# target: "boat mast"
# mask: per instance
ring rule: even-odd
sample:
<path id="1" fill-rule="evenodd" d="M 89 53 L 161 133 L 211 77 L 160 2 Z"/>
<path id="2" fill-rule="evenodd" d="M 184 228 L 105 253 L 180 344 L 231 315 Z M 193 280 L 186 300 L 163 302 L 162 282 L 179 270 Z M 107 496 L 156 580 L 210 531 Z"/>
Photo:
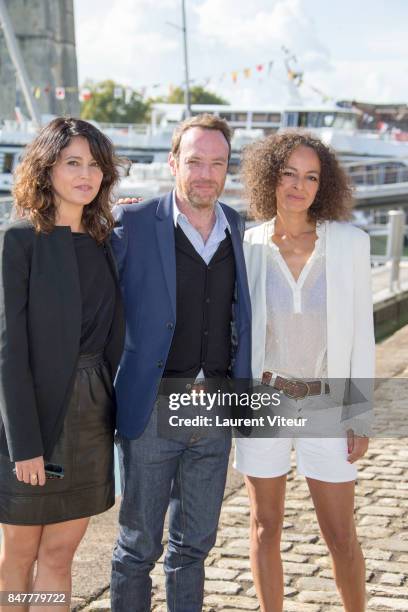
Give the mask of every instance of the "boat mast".
<path id="1" fill-rule="evenodd" d="M 4 0 L 0 0 L 0 25 L 2 26 L 7 47 L 15 69 L 22 90 L 24 95 L 25 101 L 33 122 L 40 128 L 41 122 L 40 113 L 33 95 L 32 96 L 30 80 L 27 73 L 22 55 L 16 38 L 11 20 Z"/>
<path id="2" fill-rule="evenodd" d="M 191 116 L 191 102 L 190 97 L 189 74 L 188 60 L 187 37 L 186 17 L 185 4 L 185 0 L 182 0 L 182 25 L 183 39 L 184 59 L 185 81 L 184 99 L 185 103 L 186 111 L 186 116 L 189 117 Z"/>
<path id="3" fill-rule="evenodd" d="M 186 117 L 191 117 L 191 107 L 190 86 L 189 73 L 188 60 L 187 37 L 186 15 L 185 6 L 185 0 L 181 0 L 182 18 L 182 26 L 180 26 L 170 22 L 165 22 L 169 25 L 177 29 L 182 31 L 183 35 L 183 45 L 184 67 L 185 80 L 184 95 L 185 111 Z"/>

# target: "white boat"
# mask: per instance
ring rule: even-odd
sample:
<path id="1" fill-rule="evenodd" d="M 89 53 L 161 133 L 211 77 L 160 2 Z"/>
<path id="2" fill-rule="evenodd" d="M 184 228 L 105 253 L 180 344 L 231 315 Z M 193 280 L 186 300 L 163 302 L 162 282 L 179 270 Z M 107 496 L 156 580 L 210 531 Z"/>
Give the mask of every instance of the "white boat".
<path id="1" fill-rule="evenodd" d="M 342 108 L 337 106 L 309 107 L 304 106 L 279 108 L 270 106 L 253 108 L 221 105 L 192 105 L 193 116 L 203 112 L 215 113 L 227 120 L 234 132 L 232 142 L 232 151 L 230 169 L 231 174 L 238 171 L 240 154 L 243 146 L 267 134 L 282 128 L 304 128 L 315 133 L 325 142 L 330 145 L 342 156 L 362 157 L 366 156 L 389 157 L 408 159 L 408 142 L 401 140 L 397 133 L 376 131 L 358 130 L 359 111 Z M 171 143 L 171 139 L 174 128 L 185 116 L 185 105 L 156 104 L 152 108 L 152 119 L 150 125 L 136 124 L 95 124 L 110 137 L 116 148 L 118 154 L 127 157 L 131 162 L 144 163 L 166 162 Z M 4 121 L 0 128 L 0 191 L 9 192 L 12 181 L 11 175 L 22 149 L 35 136 L 36 130 L 31 121 Z"/>

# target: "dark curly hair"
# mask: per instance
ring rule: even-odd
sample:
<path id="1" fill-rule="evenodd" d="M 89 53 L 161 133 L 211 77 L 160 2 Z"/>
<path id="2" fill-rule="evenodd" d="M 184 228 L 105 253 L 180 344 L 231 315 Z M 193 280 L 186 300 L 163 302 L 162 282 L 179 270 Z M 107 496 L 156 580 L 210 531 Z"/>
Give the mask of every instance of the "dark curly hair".
<path id="1" fill-rule="evenodd" d="M 281 179 L 282 172 L 292 152 L 299 146 L 305 146 L 314 150 L 319 157 L 321 168 L 319 183 L 319 188 L 314 201 L 308 212 L 309 220 L 315 221 L 334 220 L 346 220 L 350 218 L 352 205 L 352 189 L 348 178 L 345 172 L 341 167 L 333 151 L 320 140 L 308 133 L 298 130 L 289 130 L 276 134 L 270 135 L 245 147 L 242 156 L 241 174 L 248 203 L 250 216 L 260 220 L 270 220 L 277 214 L 276 189 Z"/>
<path id="2" fill-rule="evenodd" d="M 27 146 L 22 160 L 15 170 L 13 191 L 14 205 L 17 217 L 28 219 L 33 225 L 37 232 L 49 233 L 54 229 L 56 211 L 51 180 L 51 170 L 63 149 L 69 145 L 72 137 L 79 136 L 87 139 L 92 155 L 102 169 L 103 177 L 99 192 L 92 202 L 83 208 L 82 223 L 88 233 L 99 243 L 106 239 L 114 227 L 114 222 L 111 210 L 112 189 L 119 179 L 119 167 L 124 162 L 115 155 L 112 142 L 99 130 L 91 124 L 80 119 L 59 117 L 53 120 L 43 128 L 31 144 Z"/>

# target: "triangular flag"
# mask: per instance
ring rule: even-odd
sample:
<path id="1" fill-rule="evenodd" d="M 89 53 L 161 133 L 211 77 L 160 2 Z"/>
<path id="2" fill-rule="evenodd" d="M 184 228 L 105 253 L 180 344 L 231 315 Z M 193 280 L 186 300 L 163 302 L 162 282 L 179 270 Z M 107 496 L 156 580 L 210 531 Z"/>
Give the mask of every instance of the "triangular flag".
<path id="1" fill-rule="evenodd" d="M 56 99 L 60 100 L 64 100 L 65 98 L 65 88 L 63 87 L 57 87 L 55 90 L 55 95 Z"/>
<path id="2" fill-rule="evenodd" d="M 92 97 L 92 93 L 90 89 L 88 88 L 83 88 L 80 90 L 79 99 L 79 100 L 83 102 L 91 99 Z"/>

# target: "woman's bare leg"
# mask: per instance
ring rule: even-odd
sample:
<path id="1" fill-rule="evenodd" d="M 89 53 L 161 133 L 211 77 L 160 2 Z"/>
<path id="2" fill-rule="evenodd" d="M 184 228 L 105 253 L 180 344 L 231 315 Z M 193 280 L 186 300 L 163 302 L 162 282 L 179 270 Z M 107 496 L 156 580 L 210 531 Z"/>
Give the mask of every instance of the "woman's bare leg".
<path id="1" fill-rule="evenodd" d="M 280 551 L 280 544 L 284 513 L 284 503 L 286 483 L 286 475 L 273 478 L 261 478 L 245 476 L 245 480 L 250 500 L 250 556 L 254 582 L 262 612 L 281 612 L 283 607 L 283 572 Z"/>
<path id="2" fill-rule="evenodd" d="M 0 592 L 5 593 L 12 591 L 16 591 L 22 593 L 29 593 L 32 589 L 32 581 L 34 564 L 37 557 L 43 526 L 25 526 L 4 524 L 1 526 L 3 536 L 1 541 L 0 556 Z M 3 603 L 0 606 L 0 612 L 26 612 L 28 609 L 28 604 L 19 606 L 19 605 L 8 606 Z"/>
<path id="3" fill-rule="evenodd" d="M 39 546 L 37 562 L 37 570 L 33 590 L 46 592 L 50 591 L 71 594 L 72 582 L 71 571 L 74 555 L 86 531 L 90 519 L 90 517 L 44 526 Z M 49 612 L 50 606 L 35 605 L 31 607 L 36 612 Z M 69 612 L 69 602 L 66 607 L 59 606 L 58 610 L 62 612 Z"/>
<path id="4" fill-rule="evenodd" d="M 346 612 L 365 612 L 365 564 L 360 545 L 357 538 L 354 517 L 354 497 L 355 481 L 340 483 L 331 483 L 307 478 L 309 489 L 311 493 L 321 531 L 331 554 L 335 581 L 341 597 Z"/>

